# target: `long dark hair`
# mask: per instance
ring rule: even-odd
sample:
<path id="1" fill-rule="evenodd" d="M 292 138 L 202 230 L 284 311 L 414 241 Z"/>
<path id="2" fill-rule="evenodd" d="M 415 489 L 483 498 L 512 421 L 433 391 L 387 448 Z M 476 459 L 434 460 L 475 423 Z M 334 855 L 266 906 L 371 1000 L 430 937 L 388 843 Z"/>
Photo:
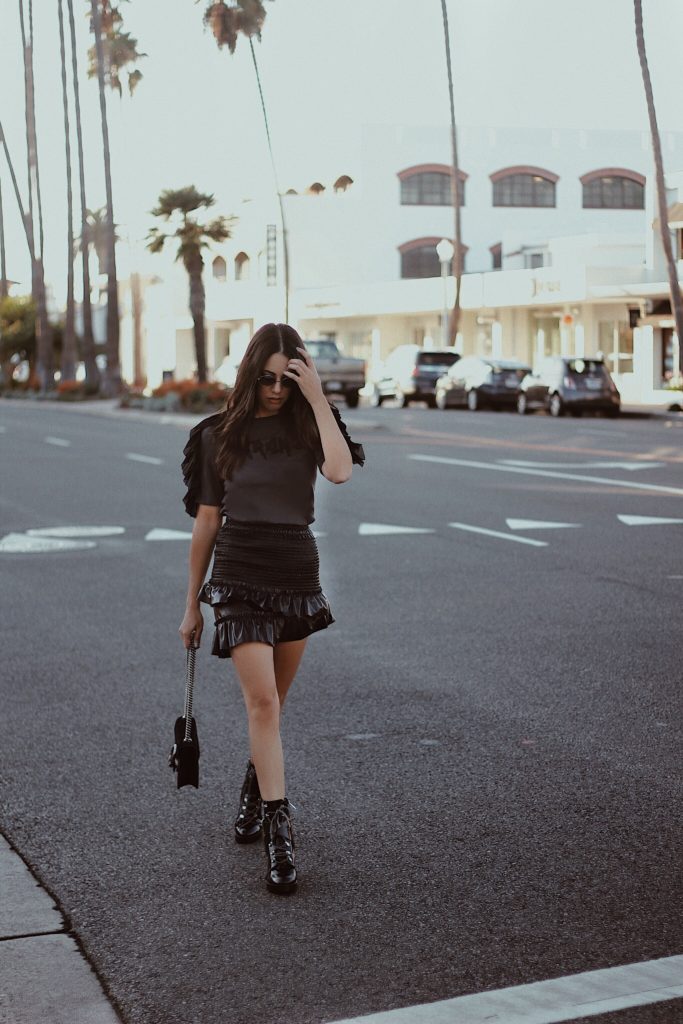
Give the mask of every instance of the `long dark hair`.
<path id="1" fill-rule="evenodd" d="M 262 374 L 266 362 L 274 353 L 280 353 L 289 358 L 302 358 L 297 347 L 304 347 L 301 337 L 294 328 L 286 324 L 268 323 L 258 329 L 250 341 L 239 367 L 234 388 L 228 400 L 223 419 L 215 429 L 217 444 L 216 462 L 219 473 L 226 479 L 230 479 L 234 470 L 243 464 L 248 454 L 248 428 L 254 417 L 258 389 L 257 378 Z M 293 383 L 289 397 L 283 405 L 280 416 L 286 420 L 285 426 L 290 428 L 293 446 L 313 448 L 319 443 L 319 434 L 311 406 L 301 392 L 297 384 Z"/>

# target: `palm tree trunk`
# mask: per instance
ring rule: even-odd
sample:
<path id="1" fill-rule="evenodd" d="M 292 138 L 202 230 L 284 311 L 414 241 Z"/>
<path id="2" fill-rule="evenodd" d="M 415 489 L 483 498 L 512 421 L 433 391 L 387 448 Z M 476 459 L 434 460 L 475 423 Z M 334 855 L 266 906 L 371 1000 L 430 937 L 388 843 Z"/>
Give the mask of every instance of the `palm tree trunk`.
<path id="1" fill-rule="evenodd" d="M 96 52 L 104 162 L 108 237 L 107 265 L 107 361 L 106 390 L 108 394 L 118 394 L 121 387 L 121 381 L 119 355 L 119 322 L 118 289 L 116 267 L 115 234 L 111 169 L 111 161 L 106 104 L 104 61 L 99 4 L 100 0 L 91 0 L 91 8 Z"/>
<path id="2" fill-rule="evenodd" d="M 184 261 L 189 277 L 189 308 L 192 316 L 198 381 L 204 383 L 207 379 L 206 341 L 204 320 L 205 312 L 205 292 L 202 274 L 204 262 L 201 254 L 198 250 L 197 253 L 189 256 Z"/>
<path id="3" fill-rule="evenodd" d="M 0 299 L 8 297 L 8 286 L 6 262 L 5 239 L 3 202 L 2 197 L 2 183 L 0 178 Z"/>
<path id="4" fill-rule="evenodd" d="M 642 0 L 634 0 L 634 7 L 637 47 L 646 99 L 654 159 L 659 223 L 662 243 L 666 258 L 672 309 L 674 316 L 678 341 L 679 365 L 676 369 L 679 375 L 683 375 L 683 299 L 677 273 L 676 261 L 674 256 L 668 220 L 668 214 L 661 143 L 657 120 L 652 86 L 646 52 L 643 27 Z"/>
<path id="5" fill-rule="evenodd" d="M 75 380 L 77 354 L 75 334 L 74 289 L 74 250 L 73 205 L 71 162 L 70 131 L 67 82 L 63 8 L 63 0 L 58 0 L 58 11 L 62 88 L 64 116 L 66 172 L 67 192 L 67 288 L 66 311 L 61 360 L 61 380 Z"/>
<path id="6" fill-rule="evenodd" d="M 455 295 L 454 306 L 451 314 L 449 326 L 449 345 L 455 345 L 460 321 L 461 307 L 462 255 L 460 187 L 460 173 L 458 156 L 451 55 L 446 0 L 441 1 L 446 57 L 450 112 L 452 167 L 451 192 L 454 211 L 454 261 Z"/>
<path id="7" fill-rule="evenodd" d="M 2 143 L 18 208 L 23 226 L 32 263 L 34 258 L 33 238 L 29 231 L 28 222 L 28 216 L 25 210 L 21 197 L 16 174 L 2 126 L 2 122 L 0 120 L 0 140 Z"/>
<path id="8" fill-rule="evenodd" d="M 32 257 L 32 292 L 36 307 L 36 347 L 37 353 L 36 368 L 41 391 L 45 392 L 54 386 L 53 353 L 53 336 L 47 313 L 47 308 L 42 257 L 40 250 L 36 252 L 33 213 L 33 194 L 39 200 L 39 182 L 36 127 L 35 120 L 34 85 L 32 41 L 26 37 L 23 0 L 19 0 L 19 7 L 24 63 L 25 97 L 29 203 L 27 229 L 31 239 L 30 246 Z M 42 214 L 39 207 L 39 216 L 42 226 Z"/>
<path id="9" fill-rule="evenodd" d="M 265 102 L 255 50 L 252 37 L 248 36 L 261 104 L 268 146 L 278 198 L 280 216 L 282 228 L 283 248 L 283 270 L 285 294 L 284 317 L 284 322 L 288 324 L 289 316 L 289 294 L 290 290 L 289 279 L 289 254 L 288 239 L 285 218 L 283 199 L 279 184 L 277 172 L 272 145 Z"/>
<path id="10" fill-rule="evenodd" d="M 100 372 L 95 359 L 95 346 L 92 325 L 91 290 L 89 267 L 89 247 L 85 241 L 87 237 L 87 207 L 85 187 L 84 155 L 78 72 L 77 49 L 73 4 L 73 0 L 67 0 L 72 60 L 72 72 L 79 172 L 81 219 L 81 247 L 83 295 L 81 308 L 82 326 L 82 354 L 85 366 L 85 378 L 88 389 L 94 391 L 100 386 Z"/>

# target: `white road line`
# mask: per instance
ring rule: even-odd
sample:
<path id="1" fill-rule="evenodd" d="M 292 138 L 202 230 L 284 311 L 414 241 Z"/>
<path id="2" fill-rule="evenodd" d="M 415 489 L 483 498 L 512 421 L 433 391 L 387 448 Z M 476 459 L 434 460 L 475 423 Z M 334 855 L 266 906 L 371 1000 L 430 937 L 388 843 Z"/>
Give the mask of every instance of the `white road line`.
<path id="1" fill-rule="evenodd" d="M 358 535 L 363 536 L 394 535 L 401 534 L 421 534 L 434 533 L 434 530 L 429 528 L 416 528 L 391 524 L 375 523 L 370 523 L 362 522 L 358 528 Z"/>
<path id="2" fill-rule="evenodd" d="M 624 524 L 629 526 L 677 524 L 683 524 L 683 519 L 679 518 L 673 518 L 657 517 L 637 515 L 617 515 L 617 519 Z"/>
<path id="3" fill-rule="evenodd" d="M 67 447 L 71 447 L 71 441 L 57 437 L 51 436 L 46 436 L 43 441 L 54 446 Z"/>
<path id="4" fill-rule="evenodd" d="M 164 464 L 164 460 L 158 458 L 135 453 L 126 453 L 126 458 L 130 460 L 153 465 L 160 465 Z"/>
<path id="5" fill-rule="evenodd" d="M 529 538 L 520 537 L 492 530 L 461 523 L 455 522 L 450 522 L 448 526 L 453 528 L 503 539 L 514 542 L 535 546 L 548 546 L 547 542 L 537 540 Z"/>
<path id="6" fill-rule="evenodd" d="M 540 462 L 504 459 L 499 461 L 501 464 L 520 467 L 568 469 L 576 468 L 621 469 L 627 471 L 634 471 L 646 469 L 660 468 L 666 464 L 661 462 L 605 461 L 589 461 L 574 463 L 552 462 Z"/>
<path id="7" fill-rule="evenodd" d="M 125 528 L 117 526 L 59 526 L 57 527 L 35 528 L 26 530 L 27 535 L 37 537 L 74 538 L 101 537 L 119 535 L 125 533 Z"/>
<path id="8" fill-rule="evenodd" d="M 489 1022 L 500 1024 L 553 1024 L 683 997 L 683 955 L 582 973 L 529 984 L 457 997 L 451 999 L 345 1019 L 335 1024 L 483 1024 Z"/>
<path id="9" fill-rule="evenodd" d="M 29 554 L 38 553 L 48 553 L 71 550 L 87 549 L 96 547 L 96 542 L 85 540 L 71 540 L 42 537 L 33 537 L 26 534 L 10 533 L 0 539 L 0 553 L 25 553 Z"/>
<path id="10" fill-rule="evenodd" d="M 437 456 L 417 454 L 409 454 L 408 458 L 414 460 L 504 472 L 532 475 L 614 486 L 683 496 L 683 489 L 661 485 L 649 484 L 603 477 L 569 473 L 563 473 L 556 471 L 536 469 L 459 459 L 442 456 Z"/>
<path id="11" fill-rule="evenodd" d="M 510 530 L 528 530 L 574 528 L 580 528 L 581 524 L 560 522 L 544 521 L 540 521 L 525 519 L 506 518 L 506 524 Z"/>
<path id="12" fill-rule="evenodd" d="M 181 531 L 163 528 L 153 528 L 146 534 L 144 539 L 147 541 L 185 540 L 192 538 L 192 532 Z"/>

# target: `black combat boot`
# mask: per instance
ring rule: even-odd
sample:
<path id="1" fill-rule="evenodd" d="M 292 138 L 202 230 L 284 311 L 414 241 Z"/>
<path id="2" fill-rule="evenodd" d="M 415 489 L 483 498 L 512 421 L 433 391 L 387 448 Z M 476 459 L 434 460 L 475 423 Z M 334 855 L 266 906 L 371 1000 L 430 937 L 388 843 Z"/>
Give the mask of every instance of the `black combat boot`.
<path id="1" fill-rule="evenodd" d="M 289 893 L 295 890 L 297 885 L 297 874 L 294 864 L 294 841 L 289 803 L 286 798 L 280 801 L 264 801 L 264 840 L 267 862 L 266 884 L 269 890 L 276 893 Z"/>
<path id="2" fill-rule="evenodd" d="M 251 843 L 259 839 L 262 833 L 262 823 L 263 817 L 262 802 L 255 768 L 250 759 L 247 769 L 240 796 L 240 805 L 239 812 L 234 824 L 235 840 L 241 844 Z"/>

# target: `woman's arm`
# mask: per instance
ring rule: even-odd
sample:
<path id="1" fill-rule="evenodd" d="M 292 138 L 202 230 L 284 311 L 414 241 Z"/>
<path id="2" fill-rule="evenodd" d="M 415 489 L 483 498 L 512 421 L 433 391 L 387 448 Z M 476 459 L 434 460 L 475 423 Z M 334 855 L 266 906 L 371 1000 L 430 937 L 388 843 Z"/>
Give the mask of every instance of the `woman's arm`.
<path id="1" fill-rule="evenodd" d="M 199 593 L 204 582 L 222 520 L 220 507 L 200 504 L 197 509 L 190 545 L 189 560 L 189 575 L 185 614 L 179 629 L 185 648 L 189 647 L 193 631 L 194 633 L 194 646 L 199 646 L 204 623 L 199 600 Z"/>
<path id="2" fill-rule="evenodd" d="M 313 360 L 307 350 L 299 348 L 301 359 L 290 359 L 285 375 L 295 380 L 313 410 L 320 437 L 324 458 L 321 473 L 331 482 L 341 484 L 351 477 L 353 463 L 348 446 L 335 420 L 334 415 L 326 398 Z"/>

